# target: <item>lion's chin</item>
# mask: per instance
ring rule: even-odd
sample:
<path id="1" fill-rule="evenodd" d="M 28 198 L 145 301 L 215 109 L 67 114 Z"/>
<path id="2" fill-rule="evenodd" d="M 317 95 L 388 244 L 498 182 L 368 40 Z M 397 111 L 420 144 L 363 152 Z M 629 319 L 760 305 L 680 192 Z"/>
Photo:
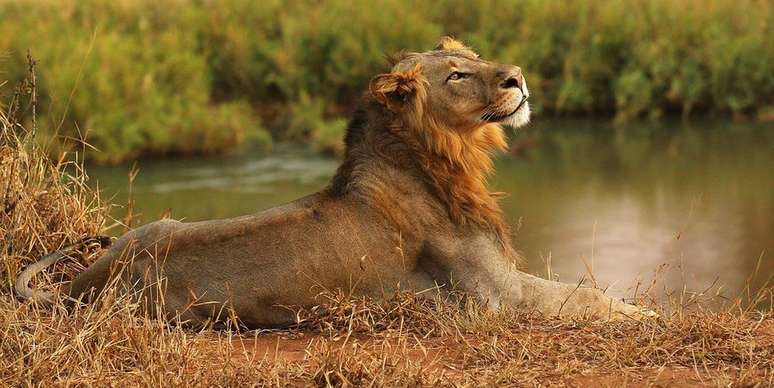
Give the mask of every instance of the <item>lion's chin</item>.
<path id="1" fill-rule="evenodd" d="M 529 123 L 530 119 L 530 110 L 529 103 L 525 101 L 521 107 L 515 112 L 509 116 L 500 121 L 501 124 L 510 126 L 516 128 L 521 127 Z"/>

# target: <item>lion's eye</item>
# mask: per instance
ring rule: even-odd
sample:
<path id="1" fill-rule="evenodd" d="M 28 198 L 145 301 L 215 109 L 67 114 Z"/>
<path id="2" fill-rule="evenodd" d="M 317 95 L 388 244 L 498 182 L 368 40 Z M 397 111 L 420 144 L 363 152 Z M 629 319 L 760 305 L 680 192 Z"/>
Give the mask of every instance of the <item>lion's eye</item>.
<path id="1" fill-rule="evenodd" d="M 455 71 L 456 72 L 453 72 L 448 76 L 447 81 L 452 80 L 458 80 L 466 78 L 470 75 L 469 74 Z"/>

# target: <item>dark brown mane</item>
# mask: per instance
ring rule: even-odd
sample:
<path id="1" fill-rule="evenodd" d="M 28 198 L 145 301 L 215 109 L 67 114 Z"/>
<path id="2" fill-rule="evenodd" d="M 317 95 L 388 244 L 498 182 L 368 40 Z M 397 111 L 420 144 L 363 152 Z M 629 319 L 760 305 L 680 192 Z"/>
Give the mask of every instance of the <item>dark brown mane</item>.
<path id="1" fill-rule="evenodd" d="M 349 123 L 345 139 L 346 151 L 345 158 L 334 177 L 328 190 L 333 196 L 341 196 L 358 186 L 362 174 L 353 173 L 374 158 L 385 160 L 389 163 L 412 164 L 397 167 L 406 173 L 421 177 L 432 194 L 443 206 L 452 222 L 458 225 L 474 225 L 492 231 L 504 246 L 510 246 L 509 231 L 497 201 L 499 194 L 490 192 L 487 187 L 487 177 L 493 168 L 492 153 L 504 149 L 506 145 L 503 129 L 497 124 L 487 123 L 473 130 L 461 133 L 438 126 L 429 114 L 401 117 L 392 112 L 367 93 L 363 102 Z M 399 220 L 411 215 L 394 214 L 398 205 L 383 205 L 394 202 L 381 193 L 377 206 L 392 220 Z M 414 109 L 424 112 L 424 100 Z M 406 157 L 395 157 L 402 153 Z"/>

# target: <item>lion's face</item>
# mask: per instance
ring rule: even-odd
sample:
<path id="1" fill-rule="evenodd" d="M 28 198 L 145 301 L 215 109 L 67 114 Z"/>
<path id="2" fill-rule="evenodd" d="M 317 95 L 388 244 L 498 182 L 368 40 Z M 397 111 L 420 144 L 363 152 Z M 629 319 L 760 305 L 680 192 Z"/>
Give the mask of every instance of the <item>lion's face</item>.
<path id="1" fill-rule="evenodd" d="M 480 59 L 477 54 L 455 40 L 445 37 L 434 50 L 422 53 L 410 53 L 403 56 L 393 67 L 391 73 L 379 75 L 372 81 L 371 88 L 372 93 L 394 111 L 403 111 L 417 108 L 417 100 L 421 99 L 422 114 L 431 116 L 439 126 L 460 132 L 470 131 L 489 123 L 502 123 L 517 127 L 524 125 L 529 121 L 530 111 L 527 99 L 529 95 L 525 79 L 519 67 L 500 64 Z"/>

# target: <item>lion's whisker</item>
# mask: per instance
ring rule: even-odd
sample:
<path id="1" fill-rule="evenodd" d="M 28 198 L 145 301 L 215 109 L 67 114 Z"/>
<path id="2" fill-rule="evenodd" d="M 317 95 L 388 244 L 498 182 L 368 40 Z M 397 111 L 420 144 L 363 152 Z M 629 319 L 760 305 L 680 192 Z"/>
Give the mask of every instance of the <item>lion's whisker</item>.
<path id="1" fill-rule="evenodd" d="M 483 121 L 487 121 L 493 116 L 495 112 L 491 110 L 491 107 L 488 107 L 485 111 L 485 112 L 481 117 Z"/>

